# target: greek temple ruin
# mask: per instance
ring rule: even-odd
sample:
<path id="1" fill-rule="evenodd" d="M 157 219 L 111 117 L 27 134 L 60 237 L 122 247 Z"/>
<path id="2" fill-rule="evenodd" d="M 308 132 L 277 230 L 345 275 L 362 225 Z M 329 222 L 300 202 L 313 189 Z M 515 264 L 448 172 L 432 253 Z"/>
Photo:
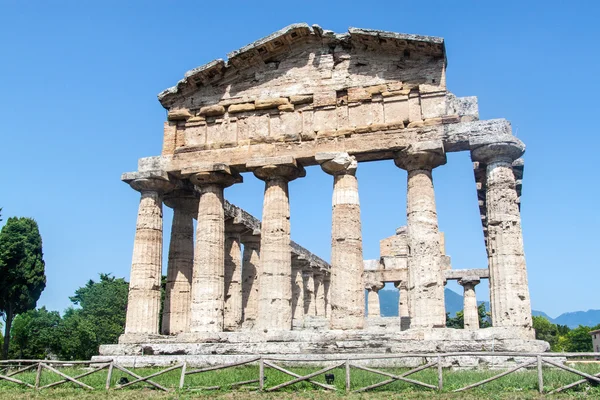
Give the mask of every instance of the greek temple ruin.
<path id="1" fill-rule="evenodd" d="M 477 97 L 457 97 L 446 90 L 446 47 L 443 38 L 354 28 L 340 34 L 302 23 L 294 24 L 227 55 L 227 61 L 219 59 L 187 72 L 182 80 L 157 96 L 167 112 L 161 156 L 139 159 L 137 171 L 123 174 L 122 180 L 140 193 L 125 332 L 116 345 L 102 345 L 99 354 L 135 364 L 167 364 L 181 359 L 201 365 L 234 361 L 254 353 L 285 357 L 392 354 L 409 352 L 490 351 L 547 351 L 548 344 L 534 339 L 521 225 L 520 206 L 524 144 L 512 134 L 510 123 L 505 119 L 479 120 Z M 488 264 L 474 269 L 453 268 L 444 248 L 444 235 L 439 232 L 432 171 L 445 165 L 447 152 L 469 152 L 472 159 L 485 243 L 470 244 L 487 248 Z M 391 160 L 407 175 L 406 225 L 380 243 L 380 260 L 363 260 L 359 182 L 355 174 L 361 163 Z M 305 167 L 318 165 L 331 179 L 333 188 L 330 264 L 290 239 L 289 187 L 298 179 L 307 179 Z M 229 186 L 243 184 L 243 174 L 252 174 L 265 183 L 262 222 L 224 199 Z M 443 287 L 451 279 L 463 286 L 465 329 L 447 329 Z M 400 290 L 399 318 L 381 318 L 378 293 L 388 281 Z M 163 253 L 163 204 L 173 209 L 165 297 L 162 306 L 160 289 Z M 475 289 L 484 280 L 489 283 L 492 328 L 479 329 Z"/>

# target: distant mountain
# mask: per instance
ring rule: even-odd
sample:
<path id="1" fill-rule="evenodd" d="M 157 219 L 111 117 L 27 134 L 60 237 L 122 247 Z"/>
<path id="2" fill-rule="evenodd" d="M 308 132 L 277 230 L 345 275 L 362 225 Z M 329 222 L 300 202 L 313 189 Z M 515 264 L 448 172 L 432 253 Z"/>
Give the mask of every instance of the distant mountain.
<path id="1" fill-rule="evenodd" d="M 600 310 L 589 310 L 587 311 L 580 311 L 563 313 L 558 317 L 554 319 L 554 323 L 562 325 L 566 325 L 571 328 L 575 328 L 580 325 L 589 326 L 591 327 L 600 324 Z"/>
<path id="2" fill-rule="evenodd" d="M 593 327 L 600 324 L 600 310 L 594 310 L 570 312 L 562 314 L 556 318 L 552 318 L 542 311 L 532 310 L 532 315 L 537 316 L 542 316 L 546 318 L 551 322 L 555 324 L 566 325 L 570 328 L 575 328 L 581 325 Z M 399 292 L 396 290 L 383 290 L 379 291 L 381 315 L 387 317 L 398 316 L 398 308 Z M 445 290 L 445 300 L 446 312 L 453 316 L 459 311 L 463 310 L 463 296 L 447 288 Z M 489 310 L 489 302 L 483 302 L 488 310 Z"/>

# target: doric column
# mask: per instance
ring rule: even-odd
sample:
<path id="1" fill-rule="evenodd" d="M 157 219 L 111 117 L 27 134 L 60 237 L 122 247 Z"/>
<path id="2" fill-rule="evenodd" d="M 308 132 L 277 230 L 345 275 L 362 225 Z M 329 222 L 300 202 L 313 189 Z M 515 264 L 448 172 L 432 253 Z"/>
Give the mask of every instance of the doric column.
<path id="1" fill-rule="evenodd" d="M 165 192 L 172 189 L 173 185 L 168 180 L 157 178 L 144 178 L 134 180 L 130 182 L 131 187 L 141 193 L 141 198 L 138 211 L 131 269 L 125 330 L 126 334 L 136 333 L 159 334 L 159 317 L 161 293 L 162 249 L 163 232 L 162 209 L 162 197 Z"/>
<path id="2" fill-rule="evenodd" d="M 235 228 L 231 230 L 226 229 L 225 246 L 224 302 L 224 331 L 235 331 L 239 329 L 242 321 L 242 265 L 241 240 L 240 233 Z"/>
<path id="3" fill-rule="evenodd" d="M 394 283 L 395 287 L 399 290 L 399 318 L 405 318 L 409 317 L 408 289 L 408 285 L 406 281 L 400 281 Z"/>
<path id="4" fill-rule="evenodd" d="M 258 308 L 258 285 L 260 262 L 260 236 L 252 235 L 242 237 L 243 250 L 242 269 L 242 315 L 244 328 L 252 329 L 257 318 Z"/>
<path id="5" fill-rule="evenodd" d="M 531 308 L 522 235 L 520 214 L 514 174 L 512 168 L 512 162 L 524 153 L 524 144 L 514 137 L 512 142 L 482 145 L 471 150 L 472 159 L 486 164 L 486 194 L 488 259 L 490 274 L 490 303 L 493 327 L 520 327 L 528 329 L 532 328 Z"/>
<path id="6" fill-rule="evenodd" d="M 457 282 L 464 288 L 463 300 L 464 302 L 463 310 L 464 322 L 464 329 L 479 329 L 479 322 L 478 307 L 476 298 L 475 287 L 480 281 L 478 277 L 464 277 Z"/>
<path id="7" fill-rule="evenodd" d="M 409 285 L 411 328 L 420 328 L 445 327 L 444 280 L 441 261 L 440 240 L 432 177 L 432 168 L 445 164 L 446 158 L 441 141 L 419 142 L 396 154 L 395 163 L 399 167 L 408 171 L 407 209 L 407 226 L 409 246 L 408 271 L 408 285 Z"/>
<path id="8" fill-rule="evenodd" d="M 265 181 L 265 193 L 263 207 L 261 231 L 261 269 L 259 292 L 258 314 L 257 327 L 263 331 L 272 330 L 290 330 L 292 326 L 292 302 L 290 226 L 290 215 L 288 191 L 288 182 L 306 174 L 304 169 L 300 166 L 290 157 L 285 157 L 275 160 L 260 160 L 253 162 L 248 162 L 247 166 L 252 169 L 256 177 Z"/>
<path id="9" fill-rule="evenodd" d="M 367 303 L 368 308 L 367 310 L 369 318 L 374 317 L 381 317 L 380 307 L 379 290 L 383 288 L 383 284 L 371 286 L 367 288 L 368 304 Z"/>
<path id="10" fill-rule="evenodd" d="M 292 310 L 293 326 L 298 327 L 303 326 L 304 314 L 304 292 L 303 265 L 304 261 L 293 258 L 292 265 Z"/>
<path id="11" fill-rule="evenodd" d="M 241 177 L 228 171 L 209 171 L 196 173 L 189 179 L 200 188 L 196 234 L 196 242 L 194 254 L 194 268 L 192 282 L 192 298 L 190 328 L 190 332 L 218 332 L 223 330 L 224 286 L 224 249 L 225 245 L 224 212 L 224 201 L 223 192 L 224 188 L 241 181 Z"/>
<path id="12" fill-rule="evenodd" d="M 324 275 L 323 284 L 325 300 L 325 316 L 330 319 L 331 313 L 330 291 L 330 273 L 327 273 Z"/>
<path id="13" fill-rule="evenodd" d="M 191 299 L 191 287 L 193 267 L 193 257 L 194 241 L 193 220 L 197 211 L 197 201 L 191 192 L 176 191 L 177 193 L 165 198 L 164 203 L 173 209 L 173 218 L 169 250 L 166 288 L 163 309 L 161 333 L 165 335 L 170 335 L 189 331 Z"/>
<path id="14" fill-rule="evenodd" d="M 324 280 L 324 276 L 323 271 L 321 271 L 317 268 L 313 268 L 314 272 L 313 272 L 315 288 L 314 292 L 315 294 L 315 316 L 325 317 L 326 311 L 325 309 L 326 305 L 325 301 Z"/>
<path id="15" fill-rule="evenodd" d="M 312 268 L 308 265 L 303 269 L 302 273 L 304 288 L 304 314 L 307 316 L 316 316 L 315 294 L 315 290 L 314 275 Z"/>
<path id="16" fill-rule="evenodd" d="M 332 204 L 332 247 L 329 298 L 331 306 L 330 329 L 362 329 L 364 325 L 364 308 L 365 300 L 363 276 L 363 265 L 362 238 L 358 184 L 355 175 L 357 164 L 356 159 L 346 153 L 320 153 L 315 157 L 324 171 L 334 177 Z"/>

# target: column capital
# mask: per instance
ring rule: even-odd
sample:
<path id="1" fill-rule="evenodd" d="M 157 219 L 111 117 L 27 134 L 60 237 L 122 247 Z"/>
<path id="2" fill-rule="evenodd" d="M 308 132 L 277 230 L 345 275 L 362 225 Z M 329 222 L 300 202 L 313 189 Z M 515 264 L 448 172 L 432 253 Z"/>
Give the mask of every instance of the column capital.
<path id="1" fill-rule="evenodd" d="M 247 168 L 251 170 L 257 178 L 264 181 L 268 181 L 278 179 L 284 179 L 289 182 L 299 177 L 304 177 L 306 172 L 303 166 L 296 162 L 294 158 L 290 156 L 282 156 L 280 157 L 266 157 L 253 159 L 247 162 Z"/>
<path id="2" fill-rule="evenodd" d="M 464 287 L 466 286 L 470 286 L 474 287 L 480 283 L 480 278 L 475 276 L 469 276 L 461 278 L 457 281 L 460 285 Z"/>
<path id="3" fill-rule="evenodd" d="M 228 187 L 234 184 L 243 182 L 243 178 L 237 172 L 229 171 L 202 171 L 190 175 L 190 181 L 195 185 L 200 187 L 213 184 L 218 185 L 224 188 Z"/>
<path id="4" fill-rule="evenodd" d="M 197 213 L 198 209 L 198 198 L 194 191 L 186 189 L 175 189 L 164 196 L 163 200 L 164 204 L 173 209 L 177 209 L 193 214 Z"/>
<path id="5" fill-rule="evenodd" d="M 508 141 L 484 144 L 480 146 L 471 149 L 471 157 L 473 161 L 478 161 L 487 164 L 495 162 L 505 162 L 510 163 L 522 156 L 525 150 L 525 146 L 522 141 L 516 138 L 512 141 Z"/>
<path id="6" fill-rule="evenodd" d="M 383 282 L 371 282 L 366 284 L 366 289 L 372 291 L 377 292 L 382 289 L 385 285 L 385 283 Z"/>
<path id="7" fill-rule="evenodd" d="M 400 168 L 409 171 L 423 169 L 430 170 L 446 163 L 446 156 L 443 144 L 441 140 L 435 140 L 433 141 L 419 142 L 411 145 L 395 154 L 394 163 Z"/>
<path id="8" fill-rule="evenodd" d="M 139 192 L 146 192 L 153 191 L 158 193 L 163 194 L 172 190 L 177 186 L 170 181 L 166 179 L 158 177 L 147 177 L 133 180 L 127 183 L 135 190 Z"/>
<path id="9" fill-rule="evenodd" d="M 355 175 L 358 164 L 355 157 L 343 152 L 328 152 L 324 153 L 316 153 L 315 159 L 320 165 L 323 171 L 331 175 L 342 175 L 346 174 Z"/>

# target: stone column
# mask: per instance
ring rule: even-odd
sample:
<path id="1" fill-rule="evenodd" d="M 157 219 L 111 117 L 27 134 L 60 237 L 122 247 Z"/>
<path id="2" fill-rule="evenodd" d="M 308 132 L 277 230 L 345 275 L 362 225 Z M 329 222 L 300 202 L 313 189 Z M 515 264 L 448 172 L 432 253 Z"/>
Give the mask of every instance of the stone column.
<path id="1" fill-rule="evenodd" d="M 163 310 L 161 333 L 165 335 L 170 335 L 189 331 L 191 299 L 191 287 L 193 267 L 194 234 L 193 221 L 197 208 L 197 201 L 191 192 L 187 193 L 181 193 L 177 196 L 172 195 L 165 199 L 165 203 L 173 209 L 173 218 L 169 251 L 167 277 Z"/>
<path id="2" fill-rule="evenodd" d="M 252 329 L 257 318 L 258 308 L 258 297 L 260 252 L 260 237 L 252 235 L 242 237 L 242 242 L 244 247 L 243 251 L 242 270 L 242 315 L 244 328 Z"/>
<path id="3" fill-rule="evenodd" d="M 521 221 L 514 174 L 512 168 L 512 162 L 524 153 L 524 144 L 514 137 L 512 142 L 482 145 L 471 150 L 472 159 L 486 164 L 486 194 L 488 259 L 490 274 L 490 303 L 493 327 L 521 327 L 531 330 L 532 325 L 531 308 L 521 226 Z"/>
<path id="4" fill-rule="evenodd" d="M 240 233 L 235 231 L 226 230 L 225 247 L 225 263 L 224 286 L 224 331 L 235 331 L 240 328 L 242 320 L 242 261 Z"/>
<path id="5" fill-rule="evenodd" d="M 159 317 L 161 293 L 162 251 L 163 230 L 162 211 L 162 197 L 165 192 L 172 189 L 172 185 L 169 181 L 158 178 L 145 178 L 134 180 L 130 182 L 131 187 L 141 193 L 141 198 L 138 211 L 131 269 L 125 330 L 126 334 L 140 333 L 147 334 L 159 334 Z"/>
<path id="6" fill-rule="evenodd" d="M 324 276 L 323 271 L 321 271 L 317 268 L 313 268 L 314 283 L 315 287 L 314 291 L 315 295 L 315 316 L 325 317 L 326 312 L 325 308 L 326 306 L 325 301 L 324 280 Z"/>
<path id="7" fill-rule="evenodd" d="M 407 209 L 407 226 L 409 246 L 408 271 L 408 285 L 409 285 L 411 328 L 445 328 L 444 279 L 441 260 L 440 240 L 432 177 L 432 168 L 445 164 L 446 158 L 441 141 L 419 142 L 396 154 L 395 163 L 399 167 L 408 171 Z"/>
<path id="8" fill-rule="evenodd" d="M 408 285 L 406 281 L 400 281 L 394 283 L 395 287 L 399 290 L 399 317 L 401 318 L 405 317 L 409 317 L 408 293 Z"/>
<path id="9" fill-rule="evenodd" d="M 302 266 L 302 261 L 297 259 L 293 259 L 292 266 L 292 310 L 293 326 L 299 328 L 303 326 L 304 314 L 304 284 Z"/>
<path id="10" fill-rule="evenodd" d="M 323 284 L 325 300 L 325 316 L 330 319 L 331 313 L 330 291 L 330 275 L 331 274 L 327 273 L 324 275 Z"/>
<path id="11" fill-rule="evenodd" d="M 273 330 L 290 330 L 292 326 L 292 302 L 290 224 L 290 215 L 288 191 L 288 182 L 300 176 L 305 176 L 304 168 L 296 165 L 295 160 L 291 160 L 286 163 L 277 165 L 267 163 L 253 170 L 255 176 L 265 182 L 265 193 L 263 207 L 261 231 L 261 269 L 258 305 L 258 317 L 257 324 L 258 328 L 264 331 Z M 253 164 L 248 162 L 249 167 Z"/>
<path id="12" fill-rule="evenodd" d="M 457 282 L 463 287 L 464 291 L 463 297 L 464 303 L 463 309 L 464 321 L 464 329 L 471 329 L 469 330 L 479 329 L 479 321 L 478 306 L 475 291 L 475 287 L 480 281 L 478 277 L 465 277 Z"/>
<path id="13" fill-rule="evenodd" d="M 224 188 L 242 180 L 240 176 L 223 171 L 208 171 L 194 174 L 189 180 L 200 188 L 200 198 L 198 208 L 195 251 L 194 252 L 194 268 L 192 282 L 192 298 L 190 328 L 190 332 L 219 332 L 223 330 L 224 286 L 224 249 L 225 245 L 224 212 L 224 199 L 223 194 Z"/>
<path id="14" fill-rule="evenodd" d="M 330 329 L 363 329 L 365 313 L 364 308 L 365 300 L 363 275 L 363 262 L 360 208 L 357 180 L 355 176 L 357 165 L 356 159 L 346 153 L 320 153 L 315 157 L 324 171 L 334 177 L 332 204 L 332 242 L 331 269 L 329 297 L 331 306 L 330 323 Z"/>
<path id="15" fill-rule="evenodd" d="M 367 288 L 368 294 L 367 293 L 368 299 L 368 310 L 367 310 L 369 318 L 376 317 L 381 317 L 380 307 L 379 290 L 383 288 L 383 284 Z"/>
<path id="16" fill-rule="evenodd" d="M 314 275 L 311 267 L 307 265 L 303 270 L 302 274 L 304 286 L 304 315 L 309 316 L 316 316 L 315 294 L 314 289 L 315 291 Z"/>

